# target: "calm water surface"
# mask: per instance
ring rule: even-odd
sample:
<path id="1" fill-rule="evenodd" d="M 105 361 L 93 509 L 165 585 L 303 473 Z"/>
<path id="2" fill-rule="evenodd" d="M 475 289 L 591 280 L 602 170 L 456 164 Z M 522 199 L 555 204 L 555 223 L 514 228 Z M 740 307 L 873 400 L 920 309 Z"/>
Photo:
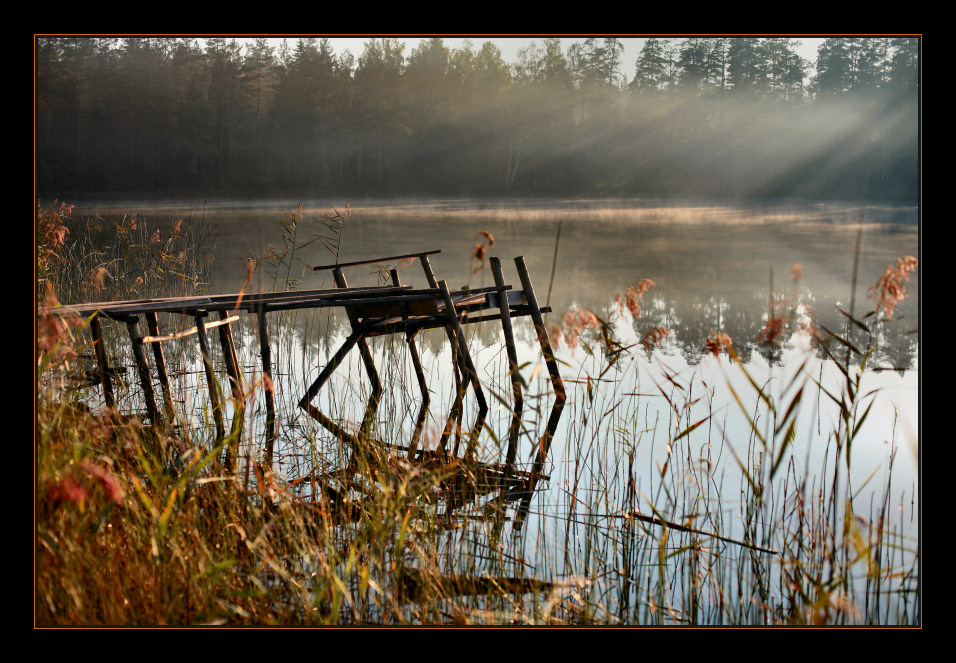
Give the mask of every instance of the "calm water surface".
<path id="1" fill-rule="evenodd" d="M 311 266 L 435 249 L 443 251 L 431 259 L 436 275 L 453 286 L 491 284 L 489 269 L 475 271 L 471 253 L 485 231 L 496 239 L 488 254 L 501 256 L 506 278 L 517 282 L 511 258 L 525 256 L 539 300 L 553 306 L 548 324 L 559 324 L 562 312 L 585 307 L 613 323 L 624 341 L 638 342 L 646 332 L 660 325 L 670 330 L 662 351 L 684 366 L 698 367 L 706 338 L 714 330 L 729 334 L 742 360 L 780 366 L 783 354 L 761 354 L 755 340 L 767 317 L 769 294 L 801 301 L 826 328 L 846 334 L 845 320 L 836 308 L 850 309 L 856 244 L 860 240 L 854 307 L 858 315 L 873 308 L 866 291 L 899 256 L 919 255 L 918 209 L 904 206 L 817 203 L 734 206 L 621 200 L 483 201 L 465 200 L 351 201 L 348 216 L 344 200 L 310 204 L 268 203 L 173 204 L 150 207 L 132 204 L 75 210 L 79 214 L 135 211 L 159 228 L 179 217 L 211 224 L 216 243 L 212 290 L 235 293 L 243 283 L 249 258 L 293 248 L 288 273 L 300 288 L 333 287 L 329 272 L 312 273 Z M 879 346 L 868 366 L 897 371 L 881 378 L 905 418 L 917 422 L 919 344 L 918 323 L 919 270 L 908 283 L 911 296 L 897 307 L 894 324 L 878 329 Z M 643 315 L 635 320 L 620 313 L 614 297 L 643 278 L 656 283 L 642 301 Z M 337 211 L 343 221 L 336 257 L 315 237 L 331 235 L 322 222 Z M 265 290 L 283 287 L 264 259 L 252 285 Z M 349 270 L 350 285 L 375 284 L 380 277 L 371 267 Z M 484 347 L 495 346 L 498 330 L 484 325 L 472 332 Z M 417 264 L 401 268 L 404 283 L 425 286 Z M 281 222 L 294 213 L 298 221 L 294 241 Z M 586 352 L 565 350 L 575 371 Z M 423 339 L 437 353 L 444 342 L 439 334 Z M 797 285 L 791 281 L 791 269 L 799 263 L 803 274 Z M 534 331 L 520 328 L 516 331 L 531 346 Z M 335 349 L 326 334 L 324 347 Z"/>
<path id="2" fill-rule="evenodd" d="M 548 522 L 549 509 L 574 513 L 574 499 L 588 512 L 619 512 L 622 475 L 631 476 L 644 503 L 658 503 L 664 490 L 676 511 L 681 499 L 700 499 L 702 481 L 719 494 L 724 509 L 743 508 L 733 494 L 741 489 L 740 468 L 767 462 L 755 447 L 751 417 L 766 426 L 766 412 L 742 412 L 732 393 L 755 396 L 747 376 L 783 404 L 795 383 L 809 383 L 791 459 L 791 476 L 810 476 L 817 487 L 834 467 L 833 431 L 839 426 L 837 410 L 814 383 L 837 393 L 844 379 L 833 363 L 808 351 L 806 337 L 791 336 L 776 353 L 762 352 L 754 341 L 767 318 L 770 295 L 797 302 L 827 328 L 846 334 L 845 320 L 836 307 L 868 312 L 867 290 L 899 256 L 919 255 L 918 210 L 910 207 L 822 204 L 739 206 L 613 201 L 488 202 L 450 201 L 351 202 L 334 255 L 319 242 L 305 245 L 318 234 L 329 235 L 322 222 L 336 204 L 344 214 L 345 200 L 290 209 L 298 216 L 291 276 L 303 288 L 332 287 L 328 272 L 313 274 L 311 266 L 436 249 L 443 251 L 431 260 L 437 276 L 453 287 L 490 285 L 489 269 L 473 270 L 472 249 L 486 231 L 496 240 L 488 255 L 501 256 L 507 280 L 518 283 L 511 258 L 525 255 L 539 301 L 550 300 L 549 323 L 559 324 L 564 312 L 585 307 L 610 322 L 622 344 L 636 346 L 646 332 L 660 325 L 672 333 L 651 357 L 637 346 L 606 372 L 608 359 L 585 333 L 581 346 L 558 351 L 573 390 L 552 451 L 549 488 L 538 496 L 530 531 L 565 526 Z M 879 342 L 861 385 L 876 401 L 853 453 L 850 482 L 858 512 L 870 517 L 889 484 L 893 513 L 906 535 L 918 539 L 919 449 L 919 339 L 918 328 L 919 270 L 909 280 L 910 298 L 897 307 L 894 324 L 879 326 L 873 339 L 851 336 L 856 343 Z M 214 290 L 237 292 L 245 276 L 247 260 L 293 244 L 279 221 L 291 214 L 288 203 L 173 206 L 135 211 L 162 224 L 180 216 L 213 224 L 217 230 Z M 347 322 L 326 320 L 290 330 L 278 361 L 292 392 L 311 381 L 347 331 Z M 507 397 L 507 380 L 499 330 L 488 324 L 468 328 L 480 378 Z M 549 412 L 548 391 L 530 323 L 517 325 L 523 374 L 542 401 L 527 426 L 540 429 Z M 429 333 L 421 341 L 430 390 L 444 398 L 451 392 L 448 350 L 441 334 Z M 357 358 L 337 372 L 335 393 L 354 393 L 352 403 L 323 403 L 346 419 L 360 419 L 365 397 Z M 390 428 L 411 432 L 417 410 L 416 393 L 385 396 Z M 637 320 L 619 310 L 614 296 L 642 279 L 654 280 Z M 742 363 L 703 355 L 704 341 L 713 330 L 730 334 Z M 407 361 L 384 339 L 372 351 L 392 360 L 388 374 L 407 384 L 415 384 Z M 302 471 L 292 432 L 284 432 L 286 456 L 278 468 L 292 476 Z M 505 435 L 509 411 L 500 406 L 489 417 L 490 437 Z M 379 276 L 369 268 L 349 271 L 350 285 L 377 283 Z M 274 288 L 276 277 L 263 260 L 252 287 Z M 661 470 L 678 455 L 685 476 L 664 481 Z M 426 285 L 417 264 L 402 268 L 403 283 Z M 667 442 L 701 419 L 707 422 L 672 446 Z M 293 432 L 303 417 L 295 408 L 285 415 Z M 443 415 L 436 404 L 429 426 L 440 430 Z M 853 298 L 854 256 L 858 240 L 857 288 Z M 527 436 L 521 457 L 531 456 L 533 434 Z M 791 282 L 793 265 L 800 264 L 803 277 Z M 251 349 L 243 362 L 253 366 L 258 359 Z M 739 535 L 730 516 L 723 530 Z M 582 463 L 591 469 L 582 480 Z M 887 468 L 893 456 L 892 482 Z"/>
<path id="3" fill-rule="evenodd" d="M 857 315 L 873 308 L 866 291 L 898 257 L 919 254 L 918 211 L 915 207 L 824 204 L 775 204 L 740 206 L 585 200 L 520 202 L 432 200 L 352 203 L 337 241 L 339 262 L 437 249 L 443 252 L 431 259 L 437 275 L 451 286 L 491 284 L 489 269 L 473 272 L 472 251 L 482 231 L 492 234 L 496 243 L 488 253 L 502 258 L 507 278 L 516 280 L 511 259 L 522 254 L 526 259 L 540 301 L 548 301 L 557 315 L 575 308 L 587 308 L 606 318 L 613 314 L 615 295 L 644 278 L 655 282 L 643 303 L 644 314 L 634 331 L 663 325 L 672 331 L 669 343 L 693 361 L 711 330 L 726 331 L 734 340 L 739 353 L 748 358 L 767 313 L 771 287 L 779 297 L 800 297 L 827 328 L 842 328 L 844 320 L 835 307 L 850 309 L 856 241 L 860 237 L 855 308 Z M 345 212 L 345 200 L 297 207 L 286 203 L 176 204 L 154 208 L 128 206 L 96 209 L 99 214 L 134 209 L 161 225 L 181 216 L 210 223 L 215 232 L 216 256 L 212 290 L 237 292 L 245 276 L 247 259 L 296 246 L 289 276 L 302 288 L 331 287 L 329 272 L 313 273 L 309 267 L 336 262 L 336 258 L 315 236 L 329 234 L 322 224 L 324 216 Z M 918 336 L 888 338 L 880 350 L 878 365 L 889 368 L 914 368 L 918 361 Z M 897 308 L 898 328 L 917 329 L 919 270 L 908 283 L 912 296 Z M 284 287 L 264 262 L 252 285 L 266 290 Z M 379 276 L 371 269 L 349 271 L 350 285 L 376 283 Z M 299 219 L 295 241 L 290 240 L 280 221 L 294 211 Z M 425 285 L 417 265 L 403 269 L 405 283 Z M 791 287 L 790 272 L 797 263 L 803 271 L 797 288 Z"/>

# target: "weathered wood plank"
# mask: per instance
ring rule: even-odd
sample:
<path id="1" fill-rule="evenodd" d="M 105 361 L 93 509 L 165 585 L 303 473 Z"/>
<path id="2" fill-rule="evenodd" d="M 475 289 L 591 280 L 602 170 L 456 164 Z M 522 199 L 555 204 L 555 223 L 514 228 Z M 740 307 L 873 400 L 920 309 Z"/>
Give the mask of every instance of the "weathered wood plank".
<path id="1" fill-rule="evenodd" d="M 182 331 L 160 336 L 144 336 L 141 340 L 142 343 L 158 343 L 185 337 L 198 333 L 198 327 L 193 327 Z M 239 320 L 239 316 L 231 316 L 227 318 L 209 322 L 203 325 L 206 330 L 230 324 Z M 146 314 L 156 316 L 154 312 Z"/>
<path id="2" fill-rule="evenodd" d="M 324 271 L 344 268 L 348 267 L 382 263 L 408 259 L 421 258 L 440 253 L 441 249 L 429 251 L 372 259 L 312 267 L 314 271 Z"/>

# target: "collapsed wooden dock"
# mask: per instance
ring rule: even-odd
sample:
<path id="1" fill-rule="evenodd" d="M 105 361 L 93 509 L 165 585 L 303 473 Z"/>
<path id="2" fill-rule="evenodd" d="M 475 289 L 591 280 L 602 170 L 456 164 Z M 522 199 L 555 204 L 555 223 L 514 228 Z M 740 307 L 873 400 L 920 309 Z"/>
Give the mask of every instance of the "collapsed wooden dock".
<path id="1" fill-rule="evenodd" d="M 104 345 L 101 321 L 110 320 L 126 326 L 149 424 L 159 427 L 174 421 L 177 414 L 162 343 L 195 335 L 203 362 L 218 441 L 227 438 L 223 399 L 215 373 L 209 334 L 216 329 L 234 403 L 244 403 L 244 384 L 232 331 L 241 311 L 257 317 L 262 375 L 273 378 L 272 354 L 268 322 L 270 314 L 295 309 L 340 308 L 346 313 L 352 330 L 301 397 L 297 405 L 350 448 L 354 459 L 371 440 L 349 432 L 313 404 L 325 384 L 351 351 L 357 347 L 373 390 L 365 417 L 369 421 L 384 389 L 366 339 L 387 334 L 404 334 L 423 400 L 416 429 L 407 446 L 387 445 L 420 462 L 437 459 L 471 468 L 469 476 L 522 500 L 524 514 L 535 486 L 539 480 L 567 397 L 542 316 L 549 309 L 539 306 L 523 257 L 514 258 L 521 289 L 506 283 L 499 258 L 489 259 L 495 285 L 483 288 L 452 290 L 436 277 L 428 259 L 438 250 L 315 267 L 314 271 L 331 271 L 336 288 L 272 293 L 247 293 L 77 304 L 40 309 L 37 316 L 79 316 L 88 320 L 95 353 L 98 380 L 107 406 L 114 409 L 113 370 Z M 475 460 L 475 447 L 488 411 L 487 401 L 461 326 L 486 321 L 499 321 L 507 351 L 513 402 L 511 423 L 503 462 L 482 465 Z M 516 457 L 523 406 L 523 392 L 511 319 L 531 316 L 556 398 L 545 431 L 537 444 L 530 472 L 518 470 Z M 420 331 L 443 328 L 450 343 L 457 395 L 437 452 L 417 448 L 430 399 L 415 339 Z M 402 282 L 396 269 L 390 269 L 390 284 L 372 287 L 349 287 L 344 271 L 352 267 L 419 261 L 427 287 L 415 288 Z M 470 387 L 478 404 L 478 414 L 464 445 L 450 443 L 453 418 L 460 415 L 462 399 Z M 271 469 L 277 432 L 273 392 L 266 389 L 265 464 Z M 160 313 L 185 317 L 188 328 L 164 333 L 158 322 Z M 234 451 L 228 445 L 223 465 L 228 470 L 235 467 Z M 162 391 L 162 407 L 158 406 L 153 374 Z"/>

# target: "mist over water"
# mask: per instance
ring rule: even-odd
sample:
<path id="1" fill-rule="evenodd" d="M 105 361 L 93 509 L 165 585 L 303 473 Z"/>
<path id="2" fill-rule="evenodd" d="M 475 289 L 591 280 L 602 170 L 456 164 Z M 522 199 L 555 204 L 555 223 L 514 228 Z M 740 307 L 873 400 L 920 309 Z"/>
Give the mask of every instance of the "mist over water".
<path id="1" fill-rule="evenodd" d="M 294 243 L 279 221 L 295 212 L 298 219 L 293 278 L 300 288 L 332 287 L 328 272 L 312 273 L 312 266 L 439 249 L 431 259 L 437 275 L 452 287 L 490 285 L 489 269 L 475 270 L 472 253 L 484 230 L 496 240 L 488 255 L 500 256 L 508 275 L 514 256 L 525 256 L 540 300 L 553 306 L 552 323 L 568 310 L 586 308 L 605 318 L 615 315 L 615 297 L 644 278 L 655 282 L 642 304 L 643 316 L 632 323 L 638 336 L 658 325 L 672 330 L 671 344 L 694 362 L 711 330 L 728 332 L 746 357 L 767 315 L 770 287 L 781 296 L 800 295 L 827 327 L 842 330 L 843 320 L 835 307 L 850 307 L 854 249 L 858 232 L 862 229 L 855 304 L 858 312 L 869 310 L 866 291 L 899 256 L 918 255 L 918 208 L 904 205 L 773 202 L 743 205 L 627 199 L 502 200 L 498 199 L 398 199 L 394 200 L 306 201 L 300 213 L 297 204 L 279 201 L 172 204 L 135 210 L 161 225 L 174 218 L 201 219 L 212 225 L 216 246 L 212 291 L 236 292 L 245 278 L 247 261 Z M 917 353 L 917 336 L 891 338 L 882 358 L 885 367 L 904 368 L 915 364 Z M 338 210 L 344 220 L 336 257 L 315 236 L 323 232 L 322 219 Z M 911 298 L 901 303 L 895 316 L 907 330 L 917 328 L 919 272 L 910 281 Z M 379 277 L 374 268 L 350 270 L 350 285 L 376 284 Z M 251 286 L 266 290 L 285 287 L 270 280 L 264 261 Z M 420 271 L 414 266 L 401 269 L 405 283 L 424 286 Z M 131 205 L 77 209 L 78 214 L 130 211 Z M 803 272 L 798 284 L 791 283 L 791 269 L 799 263 Z M 344 214 L 347 201 L 352 216 Z"/>

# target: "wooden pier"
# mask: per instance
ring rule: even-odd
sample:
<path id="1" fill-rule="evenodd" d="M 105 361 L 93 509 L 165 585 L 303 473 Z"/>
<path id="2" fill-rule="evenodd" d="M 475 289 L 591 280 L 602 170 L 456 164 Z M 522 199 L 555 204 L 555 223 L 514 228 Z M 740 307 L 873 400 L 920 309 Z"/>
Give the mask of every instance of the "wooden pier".
<path id="1" fill-rule="evenodd" d="M 111 368 L 103 342 L 101 320 L 111 320 L 126 325 L 149 423 L 157 427 L 175 419 L 176 411 L 162 343 L 195 335 L 205 370 L 217 437 L 220 441 L 227 438 L 221 396 L 212 358 L 209 333 L 216 330 L 234 403 L 244 403 L 242 375 L 233 338 L 232 325 L 239 320 L 239 311 L 257 316 L 262 374 L 273 379 L 268 314 L 292 309 L 343 308 L 352 330 L 299 400 L 299 406 L 351 449 L 354 460 L 369 441 L 346 431 L 313 404 L 328 379 L 356 346 L 373 389 L 365 420 L 370 420 L 383 389 L 366 338 L 389 334 L 404 334 L 423 400 L 415 432 L 407 446 L 390 447 L 419 462 L 436 458 L 471 468 L 471 475 L 522 501 L 522 519 L 541 474 L 567 396 L 541 315 L 550 309 L 539 307 L 523 257 L 514 259 L 521 288 L 506 284 L 500 261 L 492 256 L 490 263 L 495 285 L 486 288 L 453 290 L 437 279 L 428 259 L 439 250 L 316 267 L 315 271 L 332 271 L 336 288 L 275 293 L 233 294 L 80 304 L 40 309 L 38 316 L 78 316 L 88 319 L 94 347 L 99 380 L 107 407 L 115 407 Z M 480 464 L 474 459 L 475 449 L 489 407 L 461 326 L 484 321 L 499 321 L 507 350 L 513 402 L 507 447 L 502 464 Z M 512 330 L 512 318 L 531 316 L 556 398 L 545 431 L 537 444 L 530 472 L 516 470 L 516 457 L 523 404 L 522 382 L 518 371 L 517 352 Z M 422 330 L 443 328 L 449 339 L 458 394 L 436 452 L 417 449 L 430 397 L 415 340 Z M 419 261 L 427 287 L 417 289 L 401 282 L 397 269 L 390 269 L 391 283 L 378 287 L 349 288 L 344 271 L 355 266 Z M 458 440 L 449 448 L 456 417 L 460 417 L 462 400 L 468 388 L 473 391 L 479 410 L 463 451 Z M 271 468 L 277 434 L 273 393 L 266 389 L 265 464 Z M 159 328 L 159 313 L 183 316 L 190 326 L 184 330 L 164 333 Z M 227 447 L 224 469 L 235 468 L 234 448 Z M 153 371 L 162 390 L 162 408 L 157 404 Z M 146 349 L 151 349 L 152 365 Z"/>

